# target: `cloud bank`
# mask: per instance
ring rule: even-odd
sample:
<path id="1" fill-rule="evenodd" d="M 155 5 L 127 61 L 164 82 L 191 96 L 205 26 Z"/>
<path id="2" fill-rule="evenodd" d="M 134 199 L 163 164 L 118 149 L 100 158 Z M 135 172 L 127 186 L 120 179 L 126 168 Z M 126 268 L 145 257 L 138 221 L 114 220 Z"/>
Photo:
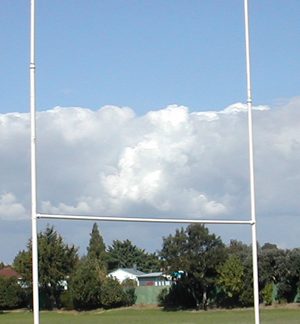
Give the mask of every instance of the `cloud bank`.
<path id="1" fill-rule="evenodd" d="M 38 207 L 41 212 L 92 215 L 154 216 L 223 219 L 233 218 L 250 219 L 249 192 L 247 112 L 245 104 L 237 103 L 219 111 L 189 112 L 188 107 L 172 105 L 158 111 L 151 111 L 142 116 L 136 116 L 132 109 L 109 106 L 93 111 L 85 108 L 73 107 L 69 108 L 57 107 L 37 114 Z M 254 126 L 257 214 L 263 223 L 279 217 L 281 223 L 287 218 L 299 222 L 300 201 L 297 194 L 300 183 L 299 161 L 300 157 L 300 98 L 295 98 L 285 104 L 271 109 L 265 106 L 254 107 Z M 0 206 L 0 218 L 3 222 L 29 218 L 30 202 L 30 171 L 29 114 L 10 113 L 0 115 L 0 155 L 1 159 Z"/>

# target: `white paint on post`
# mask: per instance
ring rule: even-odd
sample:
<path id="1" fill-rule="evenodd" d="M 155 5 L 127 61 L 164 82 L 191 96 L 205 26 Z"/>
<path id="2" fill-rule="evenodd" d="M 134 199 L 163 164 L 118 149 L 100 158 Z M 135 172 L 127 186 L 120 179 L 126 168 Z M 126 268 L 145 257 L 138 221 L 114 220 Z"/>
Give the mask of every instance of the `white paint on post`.
<path id="1" fill-rule="evenodd" d="M 245 32 L 246 54 L 246 62 L 247 84 L 247 95 L 248 117 L 248 125 L 249 147 L 249 160 L 250 182 L 250 189 L 251 209 L 252 231 L 252 253 L 253 275 L 254 304 L 255 316 L 255 324 L 260 324 L 259 307 L 259 297 L 258 274 L 258 265 L 257 246 L 256 223 L 255 189 L 254 168 L 253 136 L 252 108 L 252 99 L 251 78 L 250 55 L 249 16 L 248 4 L 248 0 L 244 0 L 245 24 Z"/>
<path id="2" fill-rule="evenodd" d="M 35 0 L 31 0 L 30 4 L 30 110 L 31 132 L 31 207 L 32 229 L 32 276 L 33 298 L 33 304 L 34 324 L 39 324 L 39 294 L 38 271 L 38 253 L 37 230 L 37 201 L 36 178 L 36 116 L 35 118 L 36 110 L 35 79 Z"/>

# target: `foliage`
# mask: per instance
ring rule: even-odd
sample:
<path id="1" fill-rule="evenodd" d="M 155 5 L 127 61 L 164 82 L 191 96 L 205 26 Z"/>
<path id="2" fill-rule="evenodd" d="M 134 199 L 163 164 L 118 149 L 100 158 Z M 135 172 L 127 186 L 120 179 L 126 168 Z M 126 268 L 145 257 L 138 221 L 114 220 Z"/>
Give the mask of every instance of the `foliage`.
<path id="1" fill-rule="evenodd" d="M 102 306 L 102 298 L 101 296 L 104 283 L 105 283 L 107 271 L 107 258 L 106 247 L 102 236 L 100 233 L 97 223 L 94 223 L 90 235 L 89 244 L 87 248 L 87 256 L 83 260 L 81 266 L 78 270 L 76 278 L 78 287 L 74 287 L 73 292 L 75 292 L 73 301 L 76 307 L 80 309 L 93 309 Z M 73 286 L 76 284 L 73 280 Z"/>
<path id="2" fill-rule="evenodd" d="M 267 306 L 272 305 L 273 297 L 273 285 L 274 284 L 270 283 L 266 285 L 262 291 L 263 300 L 265 305 Z"/>
<path id="3" fill-rule="evenodd" d="M 134 288 L 138 285 L 137 284 L 136 280 L 131 279 L 127 278 L 124 281 L 123 279 L 122 286 L 125 288 Z"/>
<path id="4" fill-rule="evenodd" d="M 74 274 L 71 278 L 70 284 L 70 288 L 73 302 L 75 309 L 82 310 L 99 308 L 101 305 L 101 289 L 106 275 L 102 268 L 100 267 L 98 262 L 89 258 L 84 258 L 79 264 Z"/>
<path id="5" fill-rule="evenodd" d="M 100 261 L 103 265 L 104 266 L 106 258 L 106 256 L 105 245 L 102 237 L 99 231 L 97 223 L 94 223 L 93 226 L 92 231 L 90 234 L 90 238 L 89 245 L 87 248 L 87 257 L 91 259 L 95 259 Z"/>
<path id="6" fill-rule="evenodd" d="M 104 282 L 101 289 L 101 301 L 102 305 L 106 308 L 110 308 L 117 307 L 124 305 L 127 303 L 127 297 L 120 283 L 116 279 L 112 278 L 107 278 Z"/>
<path id="7" fill-rule="evenodd" d="M 223 291 L 230 306 L 234 306 L 239 304 L 239 296 L 241 295 L 244 285 L 244 267 L 239 257 L 235 255 L 230 255 L 226 261 L 218 270 L 219 276 L 217 280 L 217 284 Z"/>
<path id="8" fill-rule="evenodd" d="M 172 273 L 179 270 L 184 271 L 185 276 L 179 280 L 180 282 L 179 288 L 173 288 L 175 292 L 183 289 L 193 296 L 195 306 L 199 308 L 201 301 L 205 310 L 208 298 L 212 296 L 213 290 L 217 277 L 217 268 L 225 261 L 226 255 L 225 247 L 221 239 L 213 234 L 210 234 L 208 230 L 205 226 L 197 224 L 193 224 L 184 229 L 177 230 L 174 236 L 170 235 L 166 238 L 163 238 L 163 247 L 160 254 L 164 261 L 165 269 Z"/>
<path id="9" fill-rule="evenodd" d="M 0 310 L 17 308 L 24 305 L 24 294 L 22 290 L 22 289 L 18 283 L 17 278 L 13 277 L 8 278 L 0 277 Z"/>
<path id="10" fill-rule="evenodd" d="M 263 287 L 269 283 L 273 282 L 274 284 L 278 283 L 285 277 L 287 264 L 286 263 L 286 251 L 282 250 L 283 249 L 278 249 L 276 245 L 268 243 L 265 243 L 259 251 L 258 257 L 259 265 L 259 275 L 260 285 Z"/>
<path id="11" fill-rule="evenodd" d="M 277 300 L 283 302 L 292 302 L 297 294 L 297 290 L 300 285 L 300 249 L 286 250 L 278 249 L 276 245 L 267 243 L 261 248 L 259 255 L 259 267 L 260 283 L 263 288 L 268 284 L 273 282 L 277 287 Z"/>
<path id="12" fill-rule="evenodd" d="M 278 288 L 277 295 L 278 300 L 284 300 L 288 302 L 293 302 L 295 298 L 300 287 L 300 248 L 294 248 L 296 249 L 286 251 L 285 266 L 284 270 L 277 287 Z"/>
<path id="13" fill-rule="evenodd" d="M 19 251 L 19 252 L 15 258 L 13 263 L 14 267 L 18 273 L 20 273 L 22 277 L 22 281 L 23 281 L 25 286 L 29 286 L 30 288 L 32 281 L 32 269 L 31 248 L 31 242 L 29 241 L 26 252 L 25 250 Z"/>
<path id="14" fill-rule="evenodd" d="M 160 267 L 160 263 L 158 258 L 156 254 L 151 254 L 144 251 L 146 250 L 138 248 L 135 244 L 134 246 L 131 241 L 127 239 L 123 241 L 118 240 L 114 240 L 112 245 L 108 249 L 108 265 L 109 271 L 113 270 L 117 268 L 132 268 L 136 266 L 138 270 L 145 272 L 150 272 L 159 271 Z"/>
<path id="15" fill-rule="evenodd" d="M 128 306 L 133 305 L 135 302 L 137 298 L 136 294 L 135 293 L 135 288 L 137 287 L 137 283 L 135 280 L 127 278 L 122 283 L 123 290 L 126 296 L 124 297 L 126 297 L 124 301 L 125 305 Z"/>
<path id="16" fill-rule="evenodd" d="M 251 255 L 252 251 L 251 246 L 249 246 L 246 244 L 240 241 L 234 240 L 230 240 L 229 246 L 227 248 L 228 255 L 234 255 L 238 257 L 242 262 L 243 264 L 247 259 L 251 258 Z"/>
<path id="17" fill-rule="evenodd" d="M 164 307 L 165 310 L 181 309 L 196 308 L 195 299 L 191 292 L 190 286 L 188 281 L 183 279 L 172 285 L 169 289 L 165 288 L 161 291 L 158 297 L 159 305 Z"/>
<path id="18" fill-rule="evenodd" d="M 135 304 L 137 297 L 135 293 L 135 288 L 133 287 L 125 287 L 124 290 L 125 295 L 124 306 L 130 306 Z"/>
<path id="19" fill-rule="evenodd" d="M 54 227 L 47 226 L 44 232 L 38 233 L 38 251 L 39 273 L 39 279 L 40 291 L 44 293 L 46 296 L 47 303 L 46 308 L 51 309 L 54 307 L 60 307 L 60 295 L 64 289 L 63 285 L 73 271 L 78 261 L 77 248 L 65 244 L 62 237 L 54 229 Z M 32 288 L 32 277 L 31 248 L 31 242 L 30 240 L 27 246 L 27 251 L 20 251 L 14 261 L 14 266 L 16 269 L 22 276 L 25 286 L 29 287 L 30 291 Z"/>
<path id="20" fill-rule="evenodd" d="M 97 260 L 86 257 L 80 263 L 70 282 L 70 288 L 73 305 L 78 310 L 86 310 L 95 309 L 101 307 L 109 308 L 122 306 L 125 305 L 132 305 L 136 298 L 134 293 L 135 289 L 132 284 L 129 286 L 123 287 L 116 279 L 108 278 Z"/>
<path id="21" fill-rule="evenodd" d="M 236 240 L 231 240 L 229 246 L 227 247 L 227 251 L 229 256 L 235 256 L 239 258 L 242 264 L 243 268 L 243 286 L 240 293 L 238 297 L 237 304 L 241 306 L 248 307 L 253 306 L 253 278 L 252 255 L 252 250 L 251 245 L 248 245 Z M 223 301 L 222 300 L 221 305 Z"/>
<path id="22" fill-rule="evenodd" d="M 169 289 L 167 288 L 163 288 L 160 292 L 158 296 L 158 306 L 164 306 L 166 309 L 168 306 L 167 300 L 169 293 Z"/>
<path id="23" fill-rule="evenodd" d="M 251 247 L 239 241 L 232 240 L 226 248 L 221 239 L 208 231 L 204 225 L 191 225 L 186 228 L 177 229 L 174 234 L 163 238 L 163 246 L 159 255 L 148 253 L 134 245 L 130 240 L 119 241 L 115 240 L 106 253 L 104 242 L 97 225 L 95 223 L 92 230 L 86 256 L 79 262 L 76 248 L 65 244 L 62 238 L 52 227 L 48 227 L 38 235 L 39 263 L 40 305 L 50 309 L 61 306 L 67 309 L 87 310 L 102 307 L 108 308 L 124 305 L 132 305 L 136 299 L 135 291 L 136 281 L 128 280 L 121 285 L 115 280 L 106 278 L 107 271 L 119 267 L 125 267 L 130 268 L 136 265 L 139 270 L 146 272 L 163 271 L 167 274 L 173 275 L 174 282 L 170 288 L 162 291 L 159 297 L 160 304 L 167 308 L 199 308 L 201 304 L 205 310 L 208 303 L 220 306 L 253 306 L 253 295 L 252 258 Z M 266 305 L 272 303 L 272 288 L 275 284 L 277 294 L 276 299 L 281 302 L 293 302 L 300 289 L 300 249 L 286 250 L 280 249 L 274 244 L 266 243 L 259 250 L 259 274 L 260 296 Z M 23 277 L 22 289 L 6 280 L 9 290 L 0 280 L 0 307 L 13 308 L 17 305 L 23 305 L 25 299 L 29 305 L 32 298 L 32 278 L 31 241 L 29 240 L 26 250 L 20 251 L 14 261 L 14 267 Z M 67 283 L 70 289 L 65 291 L 63 285 Z M 5 264 L 0 263 L 0 268 Z"/>
<path id="24" fill-rule="evenodd" d="M 73 300 L 72 295 L 70 289 L 66 290 L 62 293 L 60 298 L 61 300 L 61 307 L 66 310 L 73 310 L 74 308 Z"/>

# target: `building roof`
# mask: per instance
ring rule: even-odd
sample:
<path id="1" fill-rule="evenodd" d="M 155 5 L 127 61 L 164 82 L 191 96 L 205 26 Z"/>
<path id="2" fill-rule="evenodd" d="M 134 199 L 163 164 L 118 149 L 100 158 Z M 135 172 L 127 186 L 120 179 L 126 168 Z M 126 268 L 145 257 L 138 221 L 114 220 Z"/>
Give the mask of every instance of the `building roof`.
<path id="1" fill-rule="evenodd" d="M 155 277 L 159 277 L 163 276 L 163 272 L 152 272 L 154 273 L 149 273 L 137 276 L 139 277 L 137 278 L 142 278 Z"/>
<path id="2" fill-rule="evenodd" d="M 125 272 L 129 273 L 136 276 L 144 275 L 145 273 L 136 269 L 132 268 L 119 268 L 115 270 L 110 273 L 114 273 L 116 271 L 121 270 Z"/>
<path id="3" fill-rule="evenodd" d="M 1 269 L 0 270 L 0 276 L 5 277 L 9 277 L 7 278 L 12 277 L 21 278 L 21 275 L 15 271 L 12 267 L 8 266 L 5 267 Z"/>

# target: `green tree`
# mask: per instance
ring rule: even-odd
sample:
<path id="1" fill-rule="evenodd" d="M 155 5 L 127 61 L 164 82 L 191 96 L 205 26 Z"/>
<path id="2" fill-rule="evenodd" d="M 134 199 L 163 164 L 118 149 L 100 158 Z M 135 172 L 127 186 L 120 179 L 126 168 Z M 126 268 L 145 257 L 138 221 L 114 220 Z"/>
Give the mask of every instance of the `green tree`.
<path id="1" fill-rule="evenodd" d="M 81 261 L 76 271 L 72 277 L 70 283 L 70 293 L 73 306 L 78 310 L 86 310 L 95 309 L 101 307 L 110 308 L 115 307 L 132 305 L 136 298 L 134 293 L 135 289 L 131 283 L 127 282 L 127 286 L 121 285 L 116 279 L 108 278 L 97 260 L 84 257 Z"/>
<path id="2" fill-rule="evenodd" d="M 93 309 L 101 306 L 101 288 L 106 276 L 106 254 L 104 240 L 100 233 L 97 223 L 94 223 L 90 235 L 89 244 L 87 248 L 87 256 L 83 257 L 79 263 L 75 271 L 71 277 L 70 284 L 70 293 L 65 295 L 66 302 L 72 305 L 79 310 Z"/>
<path id="3" fill-rule="evenodd" d="M 297 293 L 300 289 L 300 248 L 294 248 L 296 249 L 286 251 L 286 256 L 284 264 L 281 264 L 281 270 L 282 268 L 281 275 L 282 273 L 280 280 L 278 280 L 277 289 L 278 287 L 277 294 L 278 301 L 283 300 L 289 302 L 293 302 L 295 297 L 296 297 Z"/>
<path id="4" fill-rule="evenodd" d="M 94 223 L 93 226 L 92 231 L 90 234 L 89 246 L 87 248 L 87 257 L 93 259 L 99 260 L 99 261 L 104 263 L 106 259 L 106 253 L 105 249 L 106 249 L 103 239 L 103 238 L 100 233 L 97 223 Z"/>
<path id="5" fill-rule="evenodd" d="M 79 265 L 71 278 L 70 285 L 70 289 L 74 307 L 79 310 L 95 309 L 101 306 L 101 290 L 104 280 L 105 282 L 106 273 L 105 273 L 97 260 L 85 257 L 80 261 Z"/>
<path id="6" fill-rule="evenodd" d="M 193 297 L 196 307 L 199 308 L 201 301 L 204 309 L 206 309 L 208 299 L 213 292 L 217 277 L 217 270 L 225 260 L 226 256 L 226 250 L 221 238 L 209 233 L 208 229 L 204 225 L 193 224 L 184 229 L 176 230 L 175 236 L 171 235 L 163 239 L 163 246 L 160 254 L 164 261 L 165 269 L 171 273 L 180 270 L 184 271 L 185 275 L 180 279 L 181 283 L 185 288 Z"/>
<path id="7" fill-rule="evenodd" d="M 124 280 L 121 285 L 122 285 L 124 291 L 126 296 L 125 304 L 126 306 L 130 306 L 134 304 L 137 298 L 136 294 L 135 293 L 135 288 L 137 287 L 137 283 L 135 280 L 127 278 L 127 279 Z"/>
<path id="8" fill-rule="evenodd" d="M 244 286 L 244 267 L 239 257 L 235 255 L 230 255 L 226 261 L 218 270 L 219 275 L 217 283 L 223 291 L 229 302 L 229 306 L 236 306 L 239 302 L 239 296 L 240 296 Z"/>
<path id="9" fill-rule="evenodd" d="M 144 249 L 140 249 L 129 240 L 128 239 L 123 241 L 118 240 L 114 240 L 112 245 L 108 249 L 108 265 L 109 271 L 118 268 L 132 268 L 136 266 L 138 270 L 145 272 L 150 272 L 159 271 L 160 267 L 160 262 L 156 254 L 147 253 Z"/>
<path id="10" fill-rule="evenodd" d="M 275 284 L 277 288 L 277 294 L 276 298 L 280 301 L 281 300 L 288 301 L 292 301 L 293 297 L 296 293 L 296 283 L 292 284 L 291 279 L 291 272 L 294 267 L 289 261 L 290 250 L 279 249 L 275 244 L 265 243 L 259 250 L 258 261 L 259 259 L 259 276 L 260 286 L 262 290 L 262 296 L 265 301 L 265 294 L 268 290 L 267 286 Z"/>
<path id="11" fill-rule="evenodd" d="M 118 287 L 114 285 L 106 278 L 107 274 L 107 255 L 104 242 L 96 223 L 94 223 L 90 237 L 89 244 L 87 248 L 87 256 L 82 259 L 76 271 L 71 279 L 71 286 L 70 284 L 72 298 L 74 307 L 79 310 L 94 309 L 103 306 L 108 307 L 119 304 L 118 295 L 118 291 L 114 292 L 109 288 L 112 284 L 116 289 L 119 287 L 123 296 L 126 296 L 118 282 Z"/>
<path id="12" fill-rule="evenodd" d="M 243 287 L 240 295 L 239 296 L 239 302 L 242 306 L 247 307 L 253 305 L 253 279 L 252 256 L 252 250 L 251 245 L 244 244 L 243 242 L 235 240 L 231 240 L 229 245 L 227 248 L 227 252 L 229 256 L 233 255 L 238 257 L 241 261 L 244 269 L 244 276 Z"/>
<path id="13" fill-rule="evenodd" d="M 60 294 L 62 293 L 64 284 L 68 279 L 69 276 L 73 271 L 78 261 L 77 248 L 65 244 L 62 237 L 55 231 L 53 226 L 47 226 L 47 228 L 38 234 L 38 251 L 39 273 L 39 280 L 40 290 L 46 297 L 46 303 L 45 307 L 50 309 L 54 307 L 60 307 Z M 29 240 L 26 251 L 20 251 L 14 261 L 14 267 L 22 276 L 25 285 L 32 289 L 32 274 L 31 251 L 31 241 Z"/>
<path id="14" fill-rule="evenodd" d="M 13 277 L 9 278 L 0 277 L 0 310 L 17 308 L 23 306 L 24 300 L 24 295 L 22 289 L 18 283 L 17 278 Z"/>
<path id="15" fill-rule="evenodd" d="M 278 249 L 276 245 L 268 243 L 265 243 L 259 250 L 258 258 L 259 264 L 259 278 L 261 287 L 263 287 L 270 283 L 274 283 L 276 284 L 281 281 L 287 271 L 287 266 L 286 259 L 287 255 L 286 251 L 282 250 L 283 249 Z"/>
<path id="16" fill-rule="evenodd" d="M 267 306 L 272 305 L 273 297 L 273 285 L 274 284 L 270 283 L 266 285 L 265 286 L 262 291 L 262 295 L 264 303 Z"/>
<path id="17" fill-rule="evenodd" d="M 228 255 L 234 255 L 238 257 L 239 257 L 243 264 L 244 261 L 245 263 L 245 260 L 250 259 L 251 259 L 252 255 L 252 250 L 251 246 L 244 243 L 240 241 L 236 240 L 230 240 L 229 246 L 227 248 Z"/>
<path id="18" fill-rule="evenodd" d="M 120 307 L 121 306 L 126 304 L 127 302 L 127 298 L 126 294 L 118 280 L 111 278 L 106 278 L 101 288 L 101 304 L 106 308 Z"/>
<path id="19" fill-rule="evenodd" d="M 241 295 L 239 296 L 239 300 L 241 304 L 241 306 L 246 307 L 252 307 L 253 305 L 254 300 L 253 289 L 253 274 L 252 259 L 250 256 L 243 261 L 244 271 L 244 283 Z"/>

